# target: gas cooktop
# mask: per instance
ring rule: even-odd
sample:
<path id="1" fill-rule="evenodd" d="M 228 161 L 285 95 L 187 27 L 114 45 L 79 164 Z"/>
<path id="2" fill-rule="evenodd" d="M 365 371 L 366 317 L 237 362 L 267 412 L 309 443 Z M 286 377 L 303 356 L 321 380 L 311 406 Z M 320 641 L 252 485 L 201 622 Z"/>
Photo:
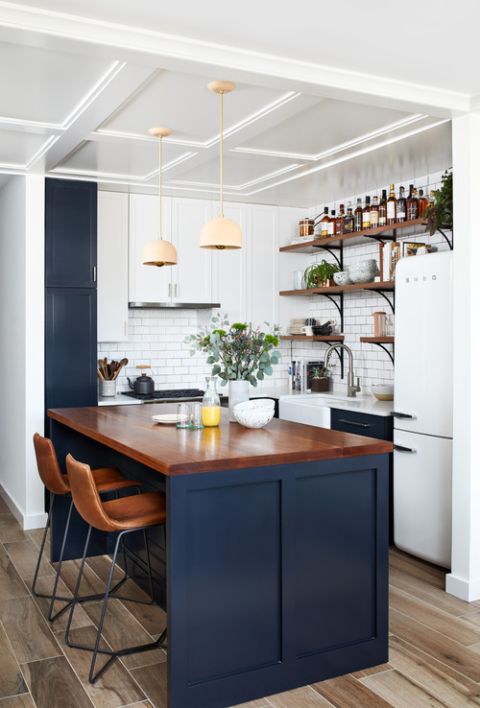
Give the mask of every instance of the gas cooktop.
<path id="1" fill-rule="evenodd" d="M 121 394 L 146 402 L 169 401 L 193 400 L 200 399 L 204 396 L 204 391 L 199 389 L 183 389 L 161 390 L 156 390 L 150 394 L 138 394 L 133 391 L 125 391 Z"/>

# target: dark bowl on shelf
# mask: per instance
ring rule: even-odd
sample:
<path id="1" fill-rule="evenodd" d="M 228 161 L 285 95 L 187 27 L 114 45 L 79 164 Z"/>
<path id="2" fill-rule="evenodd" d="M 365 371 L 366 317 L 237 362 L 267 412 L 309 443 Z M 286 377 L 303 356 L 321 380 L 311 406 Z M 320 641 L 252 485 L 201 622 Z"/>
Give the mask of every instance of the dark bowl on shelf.
<path id="1" fill-rule="evenodd" d="M 312 326 L 313 335 L 316 336 L 326 336 L 331 334 L 333 330 L 333 325 L 329 322 L 326 323 L 322 325 L 316 325 Z"/>

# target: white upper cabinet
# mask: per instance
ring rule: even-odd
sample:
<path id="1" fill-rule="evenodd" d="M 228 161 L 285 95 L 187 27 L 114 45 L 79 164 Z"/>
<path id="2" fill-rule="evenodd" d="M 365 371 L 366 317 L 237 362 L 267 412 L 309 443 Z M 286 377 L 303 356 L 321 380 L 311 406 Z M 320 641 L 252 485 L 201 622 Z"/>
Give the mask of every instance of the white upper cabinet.
<path id="1" fill-rule="evenodd" d="M 176 268 L 169 266 L 162 267 L 146 266 L 142 263 L 143 250 L 148 241 L 159 238 L 159 197 L 135 194 L 130 196 L 130 209 L 129 228 L 130 232 L 129 261 L 129 301 L 134 302 L 167 302 L 171 299 L 172 289 L 172 271 Z M 172 198 L 163 198 L 163 237 L 168 240 L 172 240 L 171 214 L 172 210 Z"/>
<path id="2" fill-rule="evenodd" d="M 249 206 L 248 211 L 248 241 L 246 249 L 246 267 L 248 288 L 246 292 L 247 318 L 254 325 L 260 325 L 263 329 L 265 321 L 271 324 L 277 323 L 278 315 L 277 250 L 278 212 L 277 207 L 267 206 Z"/>
<path id="3" fill-rule="evenodd" d="M 224 215 L 238 223 L 242 231 L 243 237 L 243 245 L 242 249 L 224 250 L 214 250 L 213 269 L 213 297 L 214 301 L 221 304 L 221 312 L 227 314 L 230 322 L 233 322 L 246 319 L 246 271 L 245 267 L 246 259 L 245 255 L 248 244 L 248 236 L 246 232 L 247 212 L 248 207 L 238 204 L 227 204 L 224 209 Z"/>
<path id="4" fill-rule="evenodd" d="M 203 226 L 212 216 L 212 205 L 210 201 L 187 199 L 172 199 L 172 222 L 174 237 L 174 242 L 177 248 L 177 265 L 172 268 L 172 297 L 175 302 L 184 303 L 212 303 L 212 267 L 213 251 L 199 248 L 200 232 Z"/>
<path id="5" fill-rule="evenodd" d="M 128 333 L 128 194 L 98 191 L 98 229 L 97 233 L 98 245 L 97 266 L 98 340 L 102 342 L 114 342 L 127 340 Z"/>

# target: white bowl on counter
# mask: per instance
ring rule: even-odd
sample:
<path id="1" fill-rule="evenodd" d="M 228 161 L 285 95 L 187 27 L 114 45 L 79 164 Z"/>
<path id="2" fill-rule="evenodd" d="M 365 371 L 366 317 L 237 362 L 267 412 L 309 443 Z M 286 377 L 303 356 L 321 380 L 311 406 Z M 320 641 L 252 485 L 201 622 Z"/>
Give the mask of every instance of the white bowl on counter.
<path id="1" fill-rule="evenodd" d="M 275 411 L 275 402 L 271 399 L 255 399 L 236 404 L 233 408 L 233 415 L 236 421 L 244 427 L 256 429 L 264 427 L 273 419 Z"/>
<path id="2" fill-rule="evenodd" d="M 392 401 L 394 398 L 394 385 L 372 385 L 371 390 L 373 395 L 377 400 L 384 401 Z"/>

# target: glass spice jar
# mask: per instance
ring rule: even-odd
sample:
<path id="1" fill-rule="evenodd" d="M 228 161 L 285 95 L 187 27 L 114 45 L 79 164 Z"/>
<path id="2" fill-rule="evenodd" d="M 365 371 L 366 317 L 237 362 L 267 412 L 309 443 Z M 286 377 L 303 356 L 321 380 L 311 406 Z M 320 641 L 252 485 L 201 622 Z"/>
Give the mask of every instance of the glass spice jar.
<path id="1" fill-rule="evenodd" d="M 313 236 L 314 232 L 314 219 L 304 218 L 299 221 L 299 236 L 304 237 Z"/>

